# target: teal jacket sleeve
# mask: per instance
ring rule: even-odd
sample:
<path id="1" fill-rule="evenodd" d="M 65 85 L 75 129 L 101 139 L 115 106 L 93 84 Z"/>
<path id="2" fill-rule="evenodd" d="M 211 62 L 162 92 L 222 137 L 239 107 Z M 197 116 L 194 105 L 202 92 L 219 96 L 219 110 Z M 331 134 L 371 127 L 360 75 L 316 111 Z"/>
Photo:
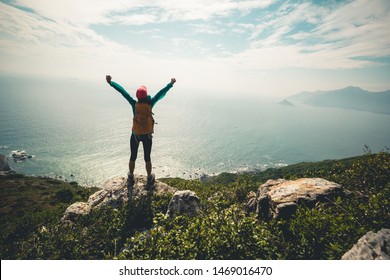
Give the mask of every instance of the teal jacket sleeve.
<path id="1" fill-rule="evenodd" d="M 130 103 L 132 107 L 134 107 L 136 102 L 124 88 L 115 82 L 111 82 L 110 85 L 119 92 L 120 92 L 123 97 Z"/>
<path id="2" fill-rule="evenodd" d="M 160 100 L 164 97 L 165 97 L 166 93 L 174 86 L 170 83 L 168 84 L 167 85 L 167 86 L 162 89 L 157 93 L 156 93 L 154 97 L 152 97 L 152 107 Z"/>

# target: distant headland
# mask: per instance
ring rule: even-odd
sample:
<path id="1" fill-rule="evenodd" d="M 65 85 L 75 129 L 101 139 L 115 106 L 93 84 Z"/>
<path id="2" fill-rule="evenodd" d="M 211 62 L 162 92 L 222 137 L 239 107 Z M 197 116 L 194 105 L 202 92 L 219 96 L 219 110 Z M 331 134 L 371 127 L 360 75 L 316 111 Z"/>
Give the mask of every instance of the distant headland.
<path id="1" fill-rule="evenodd" d="M 279 103 L 285 105 L 290 104 L 302 104 L 321 107 L 332 107 L 355 110 L 364 111 L 382 114 L 390 115 L 390 90 L 379 92 L 371 92 L 358 87 L 350 86 L 345 88 L 336 90 L 326 91 L 322 91 L 320 90 L 312 92 L 303 92 L 290 96 Z"/>

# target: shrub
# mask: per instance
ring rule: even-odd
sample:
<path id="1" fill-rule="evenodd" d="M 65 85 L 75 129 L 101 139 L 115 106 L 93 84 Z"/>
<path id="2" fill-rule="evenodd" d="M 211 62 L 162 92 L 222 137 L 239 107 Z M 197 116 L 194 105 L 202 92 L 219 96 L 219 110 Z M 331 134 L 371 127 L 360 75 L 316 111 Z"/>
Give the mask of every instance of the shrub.
<path id="1" fill-rule="evenodd" d="M 52 190 L 55 184 L 49 180 L 50 188 L 41 187 L 42 196 L 57 202 L 54 207 L 46 204 L 40 207 L 33 201 L 24 200 L 23 208 L 19 207 L 14 209 L 1 228 L 0 251 L 2 259 L 339 259 L 362 235 L 371 230 L 376 231 L 382 228 L 390 228 L 390 158 L 388 150 L 375 154 L 369 153 L 361 157 L 316 163 L 304 163 L 254 174 L 222 175 L 203 182 L 193 180 L 175 179 L 165 179 L 170 185 L 179 189 L 189 189 L 195 191 L 201 199 L 202 210 L 198 216 L 191 217 L 184 215 L 171 219 L 164 215 L 171 196 L 149 196 L 136 200 L 118 210 L 108 207 L 95 209 L 88 215 L 79 217 L 72 226 L 64 226 L 59 220 L 66 206 L 65 201 L 87 196 L 91 190 L 77 188 L 73 183 L 74 189 L 59 185 L 59 189 Z M 347 196 L 320 204 L 311 209 L 301 206 L 290 220 L 282 220 L 266 222 L 259 220 L 253 215 L 245 215 L 242 210 L 242 204 L 246 202 L 246 196 L 249 191 L 255 191 L 260 183 L 272 178 L 294 179 L 299 177 L 320 177 L 340 183 L 349 191 Z M 24 192 L 24 197 L 36 194 L 35 187 L 42 182 L 23 176 L 10 178 L 22 180 L 18 189 L 9 186 L 8 178 L 2 178 L 4 187 L 9 195 L 4 197 L 10 202 L 5 205 L 16 205 L 11 202 L 20 202 L 17 194 Z M 36 201 L 40 201 L 41 196 L 36 196 Z M 20 212 L 21 216 L 15 215 L 16 211 Z"/>
<path id="2" fill-rule="evenodd" d="M 281 244 L 279 240 L 280 232 L 277 228 L 269 224 L 262 223 L 253 215 L 249 216 L 245 216 L 239 205 L 234 204 L 226 209 L 223 196 L 219 201 L 214 201 L 214 208 L 210 208 L 205 212 L 201 212 L 197 217 L 179 216 L 171 219 L 162 215 L 157 216 L 154 222 L 154 227 L 146 232 L 139 233 L 129 239 L 126 245 L 126 250 L 119 255 L 119 259 L 268 259 L 281 258 L 280 249 Z"/>
<path id="3" fill-rule="evenodd" d="M 292 259 L 340 259 L 345 252 L 349 250 L 358 239 L 368 231 L 377 231 L 383 228 L 390 228 L 390 203 L 388 198 L 390 197 L 390 184 L 388 184 L 377 193 L 371 195 L 367 198 L 352 195 L 343 199 L 339 198 L 330 205 L 318 205 L 315 209 L 310 209 L 303 207 L 299 207 L 293 219 L 286 223 L 288 228 L 284 232 L 289 242 L 287 253 L 287 258 Z"/>

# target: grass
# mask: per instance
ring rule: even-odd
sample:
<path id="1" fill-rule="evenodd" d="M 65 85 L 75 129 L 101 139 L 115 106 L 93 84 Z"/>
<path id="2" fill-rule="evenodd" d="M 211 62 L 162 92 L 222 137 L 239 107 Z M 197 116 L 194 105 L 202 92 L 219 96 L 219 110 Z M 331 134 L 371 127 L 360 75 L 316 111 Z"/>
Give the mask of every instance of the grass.
<path id="1" fill-rule="evenodd" d="M 170 196 L 154 196 L 136 201 L 117 210 L 110 208 L 94 209 L 90 215 L 82 216 L 69 228 L 61 224 L 60 219 L 67 206 L 76 201 L 85 201 L 95 189 L 86 189 L 77 185 L 47 178 L 30 177 L 17 174 L 0 177 L 0 199 L 1 229 L 0 252 L 2 259 L 224 259 L 338 259 L 365 233 L 370 230 L 376 231 L 382 228 L 390 228 L 390 156 L 388 150 L 375 154 L 367 153 L 362 156 L 338 160 L 328 160 L 312 163 L 300 163 L 290 166 L 253 173 L 241 174 L 224 173 L 203 181 L 174 178 L 161 180 L 180 190 L 187 189 L 195 191 L 201 200 L 202 212 L 196 217 L 181 216 L 168 220 L 165 215 Z M 253 215 L 247 215 L 242 210 L 250 191 L 256 191 L 260 185 L 269 179 L 294 179 L 302 177 L 319 177 L 339 183 L 348 191 L 349 195 L 312 208 L 299 207 L 297 212 L 290 220 L 264 221 Z"/>

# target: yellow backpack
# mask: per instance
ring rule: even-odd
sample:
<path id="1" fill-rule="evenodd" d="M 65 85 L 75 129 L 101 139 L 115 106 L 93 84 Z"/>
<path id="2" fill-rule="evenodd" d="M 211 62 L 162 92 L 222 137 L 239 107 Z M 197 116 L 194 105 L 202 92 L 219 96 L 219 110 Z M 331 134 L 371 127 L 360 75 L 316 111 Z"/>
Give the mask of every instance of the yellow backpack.
<path id="1" fill-rule="evenodd" d="M 155 122 L 152 115 L 153 115 L 151 105 L 147 103 L 143 103 L 137 102 L 135 105 L 135 115 L 133 119 L 133 126 L 132 130 L 136 135 L 151 134 L 154 132 L 154 124 Z"/>

